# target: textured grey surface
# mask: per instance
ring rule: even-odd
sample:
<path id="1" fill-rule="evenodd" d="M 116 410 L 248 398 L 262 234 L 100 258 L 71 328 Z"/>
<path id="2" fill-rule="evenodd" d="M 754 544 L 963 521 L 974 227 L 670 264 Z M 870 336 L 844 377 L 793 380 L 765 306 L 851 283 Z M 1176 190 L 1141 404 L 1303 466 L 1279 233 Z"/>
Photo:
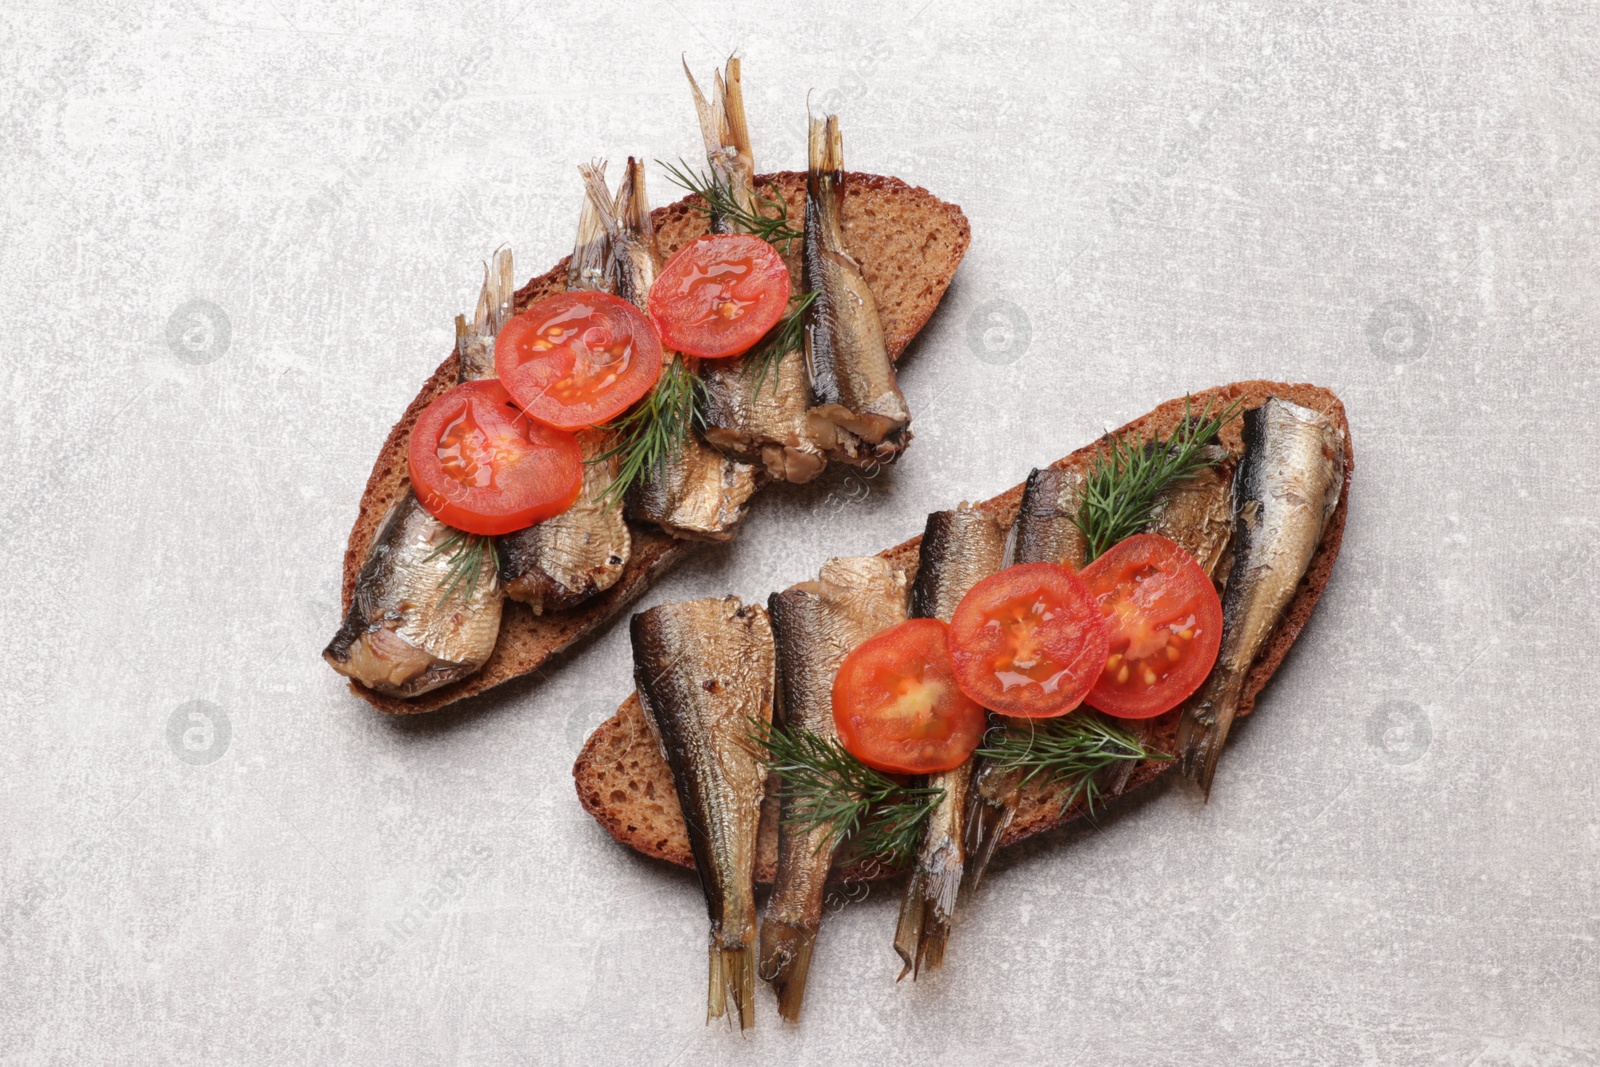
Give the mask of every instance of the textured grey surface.
<path id="1" fill-rule="evenodd" d="M 404 1064 L 637 1063 L 1584 1064 L 1600 1062 L 1596 629 L 1596 276 L 1600 11 L 1584 3 L 1300 5 L 847 4 L 830 13 L 678 1 L 650 17 L 590 3 L 115 4 L 9 3 L 0 17 L 5 387 L 4 572 L 0 1057 L 7 1063 Z M 376 447 L 449 344 L 451 317 L 474 297 L 482 258 L 508 240 L 526 278 L 569 247 L 580 197 L 575 163 L 593 156 L 695 157 L 698 141 L 678 54 L 702 69 L 742 48 L 757 152 L 765 168 L 799 165 L 805 100 L 841 110 L 851 167 L 899 175 L 963 206 L 974 228 L 970 256 L 903 373 L 918 438 L 901 467 L 873 481 L 839 479 L 762 500 L 741 541 L 679 572 L 650 598 L 765 591 L 809 575 L 829 555 L 876 550 L 919 530 L 925 510 L 987 495 L 1170 395 L 1242 377 L 1313 381 L 1337 389 L 1348 405 L 1359 463 L 1343 556 L 1316 617 L 1225 758 L 1210 807 L 1176 787 L 1002 863 L 958 928 L 944 973 L 895 986 L 893 890 L 836 908 L 818 947 L 804 1025 L 785 1030 L 764 991 L 752 1035 L 703 1026 L 705 911 L 693 880 L 623 852 L 578 808 L 567 772 L 584 735 L 629 691 L 625 629 L 616 625 L 535 686 L 455 712 L 398 722 L 353 699 L 317 656 L 336 624 L 340 552 Z"/>

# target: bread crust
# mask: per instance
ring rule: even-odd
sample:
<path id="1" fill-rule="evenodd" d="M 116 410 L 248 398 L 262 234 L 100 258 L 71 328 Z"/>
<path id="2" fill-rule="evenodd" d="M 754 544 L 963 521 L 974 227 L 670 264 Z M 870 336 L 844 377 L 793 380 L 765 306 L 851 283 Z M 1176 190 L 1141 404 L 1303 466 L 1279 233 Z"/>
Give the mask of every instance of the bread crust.
<path id="1" fill-rule="evenodd" d="M 960 208 L 893 177 L 850 172 L 843 185 L 842 214 L 847 243 L 860 260 L 883 319 L 890 358 L 898 359 L 938 306 L 970 242 L 970 227 Z M 634 550 L 624 573 L 609 591 L 572 610 L 537 617 L 525 604 L 507 600 L 495 650 L 481 670 L 461 681 L 409 699 L 385 696 L 351 680 L 351 691 L 386 713 L 413 714 L 432 711 L 533 672 L 626 609 L 662 574 L 698 548 L 645 525 L 630 523 Z M 363 493 L 344 556 L 341 613 L 348 611 L 361 565 L 388 509 L 407 487 L 407 450 L 411 430 L 423 409 L 456 381 L 458 359 L 453 352 L 436 369 L 386 439 Z M 709 231 L 703 216 L 695 207 L 698 197 L 689 197 L 651 212 L 663 260 L 689 241 Z M 794 220 L 804 217 L 805 173 L 788 171 L 757 177 L 758 189 L 765 195 L 782 195 Z M 548 271 L 530 281 L 516 293 L 516 311 L 565 288 L 566 258 Z M 786 256 L 795 290 L 799 292 L 799 241 Z"/>
<path id="2" fill-rule="evenodd" d="M 648 855 L 692 870 L 687 836 L 672 788 L 671 772 L 649 733 L 636 697 L 630 694 L 614 717 L 601 724 L 588 738 L 572 770 L 579 799 L 586 810 L 618 841 Z M 1248 410 L 1274 395 L 1332 415 L 1345 439 L 1345 477 L 1339 503 L 1294 597 L 1248 675 L 1238 715 L 1247 717 L 1309 618 L 1330 577 L 1342 541 L 1354 468 L 1353 450 L 1344 406 L 1331 391 L 1317 386 L 1256 380 L 1234 383 L 1195 394 L 1187 401 L 1196 411 L 1210 403 L 1214 409 L 1241 399 Z M 1002 849 L 1066 824 L 1086 814 L 1079 805 L 1062 812 L 1046 788 L 1025 787 L 1021 805 L 1001 841 Z M 1181 398 L 1167 402 L 1115 432 L 1142 440 L 1170 434 L 1184 418 L 1186 400 Z M 770 884 L 776 860 L 776 817 L 771 804 L 764 809 L 756 881 Z M 1024 486 L 1020 484 L 975 506 L 1009 526 L 1019 506 Z M 1178 713 L 1174 710 L 1150 722 L 1150 741 L 1159 751 L 1174 752 Z M 919 535 L 880 554 L 914 578 L 921 540 Z M 1129 777 L 1124 795 L 1175 769 L 1175 761 L 1143 761 Z M 1084 469 L 1108 447 L 1109 435 L 1055 462 L 1053 467 Z M 887 878 L 903 872 L 880 865 L 834 871 L 836 880 Z M 1238 452 L 1242 420 L 1236 417 L 1222 431 L 1223 444 Z"/>

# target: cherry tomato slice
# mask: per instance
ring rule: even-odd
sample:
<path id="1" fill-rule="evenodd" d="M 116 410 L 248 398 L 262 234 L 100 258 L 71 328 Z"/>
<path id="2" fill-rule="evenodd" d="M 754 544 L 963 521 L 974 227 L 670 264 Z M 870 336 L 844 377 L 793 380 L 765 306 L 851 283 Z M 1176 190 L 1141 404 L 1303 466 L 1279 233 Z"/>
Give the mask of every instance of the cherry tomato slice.
<path id="1" fill-rule="evenodd" d="M 1077 708 L 1106 664 L 1108 633 L 1097 607 L 1084 584 L 1070 569 L 1050 562 L 1012 566 L 975 584 L 958 606 L 949 625 L 950 656 L 957 680 L 965 694 L 989 709 L 1007 715 L 1025 717 L 1053 717 Z"/>
<path id="2" fill-rule="evenodd" d="M 1193 557 L 1175 542 L 1155 534 L 1138 534 L 1123 540 L 1085 567 L 1079 574 L 1100 606 L 1110 633 L 1110 653 L 1104 670 L 1085 700 L 1090 706 L 1116 717 L 1138 719 L 1153 717 L 1178 706 L 1202 684 L 1217 658 L 1221 640 L 1222 610 L 1214 585 Z"/>
<path id="3" fill-rule="evenodd" d="M 413 489 L 424 509 L 446 524 L 472 534 L 497 535 L 519 530 L 565 511 L 575 500 L 582 485 L 582 454 L 575 436 L 537 423 L 523 413 L 498 381 L 486 379 L 460 383 L 433 401 L 415 422 L 408 447 L 408 463 Z"/>
<path id="4" fill-rule="evenodd" d="M 924 774 L 958 768 L 978 746 L 985 728 L 985 711 L 961 692 L 953 677 L 947 651 L 947 625 L 938 619 L 910 619 L 863 642 L 846 657 L 835 676 L 832 695 L 835 725 L 843 747 L 867 765 L 889 773 Z"/>
<path id="5" fill-rule="evenodd" d="M 768 242 L 747 234 L 703 235 L 681 248 L 666 264 L 650 289 L 648 305 L 666 346 L 686 354 L 711 359 L 736 356 L 754 346 L 781 318 L 789 298 L 791 280 L 780 253 Z"/>
<path id="6" fill-rule="evenodd" d="M 604 292 L 570 291 L 548 296 L 512 318 L 498 335 L 495 352 L 496 373 L 512 397 L 532 418 L 559 429 L 573 430 L 602 423 L 618 415 L 650 391 L 661 374 L 663 355 L 660 341 L 649 319 L 633 304 Z"/>

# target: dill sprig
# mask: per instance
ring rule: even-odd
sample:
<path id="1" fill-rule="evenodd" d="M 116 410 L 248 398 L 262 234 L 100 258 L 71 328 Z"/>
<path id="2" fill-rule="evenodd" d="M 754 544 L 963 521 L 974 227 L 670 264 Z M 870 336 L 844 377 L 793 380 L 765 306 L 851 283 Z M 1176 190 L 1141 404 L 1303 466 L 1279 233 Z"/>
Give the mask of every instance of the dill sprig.
<path id="1" fill-rule="evenodd" d="M 754 739 L 762 746 L 769 769 L 781 777 L 780 795 L 786 803 L 786 818 L 802 833 L 827 828 L 818 850 L 832 850 L 849 837 L 854 854 L 896 865 L 908 859 L 919 846 L 924 822 L 944 796 L 943 788 L 908 786 L 863 764 L 837 741 L 803 729 L 772 726 L 757 721 Z"/>
<path id="2" fill-rule="evenodd" d="M 423 562 L 429 562 L 449 553 L 448 567 L 439 587 L 441 592 L 437 604 L 441 606 L 458 590 L 464 603 L 471 601 L 478 587 L 485 552 L 492 550 L 490 537 L 471 534 L 458 530 L 452 530 L 451 534 L 424 558 Z"/>
<path id="3" fill-rule="evenodd" d="M 691 429 L 703 424 L 699 378 L 681 357 L 673 357 L 664 368 L 652 391 L 629 411 L 602 427 L 615 435 L 616 443 L 588 462 L 597 463 L 620 457 L 618 475 L 601 495 L 601 502 L 608 507 L 619 504 L 631 487 L 665 466 L 667 460 L 680 451 Z"/>
<path id="4" fill-rule="evenodd" d="M 803 233 L 789 222 L 786 202 L 780 197 L 754 193 L 755 206 L 753 210 L 743 206 L 733 194 L 732 187 L 713 174 L 709 175 L 695 171 L 681 160 L 677 166 L 657 160 L 657 164 L 665 169 L 674 183 L 699 197 L 702 203 L 693 206 L 705 216 L 719 215 L 727 219 L 736 230 L 759 237 L 788 254 L 791 242 L 803 238 Z"/>
<path id="5" fill-rule="evenodd" d="M 992 727 L 976 754 L 1002 768 L 1025 772 L 1022 785 L 1041 777 L 1046 784 L 1060 784 L 1063 811 L 1083 799 L 1091 813 L 1101 793 L 1097 780 L 1099 772 L 1121 761 L 1168 760 L 1174 758 L 1149 747 L 1137 736 L 1096 714 L 1080 711 L 1061 717 Z"/>
<path id="6" fill-rule="evenodd" d="M 1212 417 L 1210 401 L 1197 417 L 1192 417 L 1186 397 L 1184 421 L 1169 438 L 1140 444 L 1129 435 L 1111 438 L 1111 450 L 1097 457 L 1086 479 L 1080 506 L 1074 521 L 1087 539 L 1086 562 L 1093 560 L 1116 543 L 1146 527 L 1152 520 L 1159 495 L 1174 483 L 1213 463 L 1204 452 L 1206 446 L 1243 405 L 1242 399 L 1228 405 Z"/>
<path id="7" fill-rule="evenodd" d="M 773 376 L 775 393 L 778 385 L 777 367 L 784 356 L 801 348 L 804 341 L 804 313 L 815 300 L 818 294 L 813 290 L 792 299 L 790 307 L 779 321 L 744 357 L 744 374 L 754 373 L 756 378 L 753 393 L 758 394 L 769 373 Z"/>

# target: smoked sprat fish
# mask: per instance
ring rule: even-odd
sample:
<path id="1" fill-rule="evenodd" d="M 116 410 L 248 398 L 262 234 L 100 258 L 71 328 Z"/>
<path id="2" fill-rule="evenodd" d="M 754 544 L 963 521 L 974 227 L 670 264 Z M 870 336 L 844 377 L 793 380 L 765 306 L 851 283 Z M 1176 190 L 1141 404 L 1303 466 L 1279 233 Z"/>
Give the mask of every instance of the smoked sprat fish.
<path id="1" fill-rule="evenodd" d="M 631 553 L 631 536 L 621 509 L 607 506 L 604 495 L 619 473 L 619 456 L 609 455 L 615 435 L 596 427 L 578 432 L 585 463 L 580 495 L 566 511 L 535 525 L 499 538 L 500 576 L 508 597 L 529 604 L 536 615 L 575 607 L 614 585 L 623 573 Z M 616 272 L 610 243 L 593 198 L 586 193 L 575 248 L 567 266 L 567 290 L 613 292 Z M 603 180 L 604 163 L 595 165 Z"/>
<path id="2" fill-rule="evenodd" d="M 641 705 L 671 769 L 710 918 L 708 1020 L 724 1016 L 731 1007 L 742 1029 L 754 1025 L 754 984 L 757 971 L 757 914 L 753 877 L 766 768 L 751 740 L 752 731 L 771 720 L 774 694 L 774 644 L 767 611 L 730 597 L 664 604 L 633 616 L 631 626 L 635 679 Z"/>
<path id="3" fill-rule="evenodd" d="M 472 675 L 489 659 L 498 637 L 503 600 L 492 543 L 448 527 L 423 509 L 409 486 L 387 514 L 359 572 L 348 613 L 322 656 L 337 671 L 381 693 L 406 699 Z M 494 340 L 512 313 L 514 288 L 511 251 L 501 248 L 492 258 L 471 324 L 457 316 L 458 382 L 494 377 Z"/>
<path id="4" fill-rule="evenodd" d="M 690 84 L 713 181 L 724 190 L 741 212 L 757 214 L 758 203 L 754 187 L 755 169 L 743 103 L 740 59 L 731 56 L 726 62 L 725 73 L 714 73 L 712 95 L 708 100 L 684 62 L 684 72 Z M 722 234 L 740 232 L 734 219 L 714 210 L 709 219 L 711 233 Z"/>
<path id="5" fill-rule="evenodd" d="M 1341 431 L 1327 415 L 1275 397 L 1244 414 L 1244 451 L 1233 480 L 1231 564 L 1223 597 L 1222 645 L 1212 674 L 1181 712 L 1177 740 L 1181 769 L 1208 797 L 1217 762 L 1238 707 L 1249 670 L 1296 591 L 1314 555 L 1344 486 L 1345 443 Z"/>
<path id="6" fill-rule="evenodd" d="M 1008 565 L 1039 562 L 1065 562 L 1076 570 L 1083 566 L 1087 553 L 1087 544 L 1084 534 L 1075 521 L 1083 493 L 1084 477 L 1081 471 L 1047 467 L 1032 470 L 1027 480 L 1008 544 Z"/>
<path id="7" fill-rule="evenodd" d="M 628 517 L 653 523 L 677 538 L 718 542 L 732 540 L 757 488 L 755 467 L 726 457 L 705 443 L 697 429 L 688 426 L 677 450 L 630 492 Z M 646 190 L 643 162 L 630 157 L 615 201 L 593 167 L 583 168 L 585 179 L 612 245 L 617 271 L 616 294 L 646 311 L 649 291 L 655 280 L 658 266 L 655 239 Z M 669 362 L 686 358 L 669 350 L 663 356 Z M 663 380 L 672 369 L 664 364 Z"/>
<path id="8" fill-rule="evenodd" d="M 1172 540 L 1194 556 L 1201 568 L 1220 590 L 1224 588 L 1232 529 L 1231 486 L 1234 464 L 1232 455 L 1220 445 L 1212 444 L 1204 449 L 1203 455 L 1207 465 L 1168 487 L 1159 497 L 1149 531 Z M 1104 795 L 1117 796 L 1125 789 L 1139 763 L 1132 760 L 1118 761 L 1105 784 Z M 1148 741 L 1154 720 L 1133 720 L 1119 724 L 1142 744 Z"/>
<path id="9" fill-rule="evenodd" d="M 973 762 L 970 758 L 956 769 L 929 775 L 926 785 L 943 789 L 943 796 L 929 817 L 912 871 L 907 882 L 893 944 L 904 965 L 899 977 L 941 967 L 966 863 L 966 819 Z M 930 513 L 921 544 L 918 569 L 911 595 L 911 617 L 936 618 L 948 623 L 960 601 L 977 582 L 1003 568 L 1008 534 L 988 513 L 963 506 L 956 510 Z"/>
<path id="10" fill-rule="evenodd" d="M 1219 445 L 1207 445 L 1202 452 L 1206 465 L 1167 488 L 1160 496 L 1149 531 L 1172 540 L 1191 554 L 1204 572 L 1220 585 L 1225 574 L 1224 562 L 1232 534 L 1231 489 L 1234 463 L 1231 454 Z"/>
<path id="11" fill-rule="evenodd" d="M 826 466 L 826 458 L 810 435 L 808 413 L 812 394 L 802 344 L 761 363 L 760 355 L 702 361 L 699 371 L 704 391 L 704 432 L 707 442 L 737 460 L 761 464 L 772 479 L 801 483 L 814 479 Z M 729 58 L 725 75 L 716 73 L 708 100 L 685 66 L 694 98 L 713 182 L 724 190 L 746 218 L 761 213 L 754 183 L 755 170 L 744 110 L 738 58 Z M 712 233 L 742 233 L 738 218 L 713 211 L 709 220 Z"/>
<path id="12" fill-rule="evenodd" d="M 887 351 L 877 306 L 860 265 L 846 249 L 839 205 L 843 180 L 843 153 L 837 115 L 809 120 L 809 160 L 802 260 L 805 291 L 817 293 L 805 314 L 805 353 L 814 398 L 809 414 L 810 435 L 830 458 L 859 466 L 892 462 L 911 440 L 910 415 Z"/>
<path id="13" fill-rule="evenodd" d="M 831 691 L 839 665 L 857 645 L 906 618 L 906 576 L 879 556 L 832 559 L 821 568 L 818 581 L 801 583 L 771 596 L 769 606 L 778 653 L 780 689 L 779 718 L 787 728 L 806 730 L 825 740 L 836 740 Z M 761 926 L 761 975 L 774 986 L 782 1016 L 792 1022 L 799 1018 L 811 956 L 822 917 L 824 888 L 833 857 L 834 828 L 826 825 L 803 831 L 794 817 L 791 798 L 784 796 L 780 808 L 778 859 L 774 885 Z"/>
<path id="14" fill-rule="evenodd" d="M 1082 499 L 1085 477 L 1078 471 L 1043 467 L 1030 473 L 1008 540 L 1006 565 L 1043 562 L 1064 564 L 1077 571 L 1083 567 L 1087 552 L 1087 540 L 1074 521 Z M 967 839 L 966 880 L 969 891 L 975 891 L 1016 811 L 1025 772 L 1004 767 L 982 757 L 975 757 L 966 821 Z M 990 729 L 1005 729 L 1004 720 L 991 715 Z"/>

